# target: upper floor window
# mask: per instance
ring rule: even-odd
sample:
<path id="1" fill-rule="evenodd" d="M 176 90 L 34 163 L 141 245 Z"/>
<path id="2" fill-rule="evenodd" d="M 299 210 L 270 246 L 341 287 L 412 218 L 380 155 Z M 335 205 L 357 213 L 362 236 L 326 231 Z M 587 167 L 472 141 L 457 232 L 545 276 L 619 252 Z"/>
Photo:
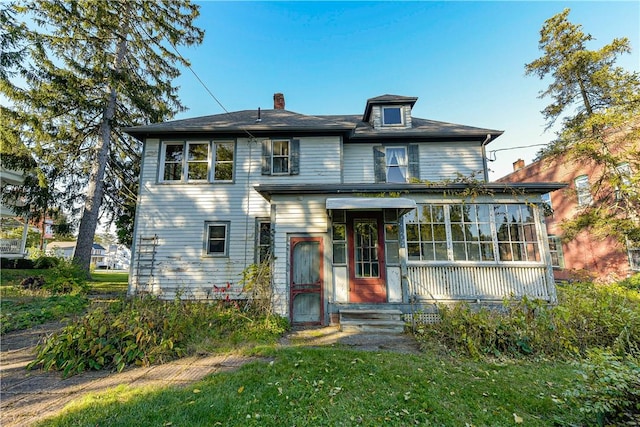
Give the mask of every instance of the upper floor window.
<path id="1" fill-rule="evenodd" d="M 593 200 L 591 192 L 590 186 L 587 175 L 582 175 L 577 177 L 574 181 L 577 194 L 578 201 L 578 205 L 582 207 L 586 206 L 591 204 Z"/>
<path id="2" fill-rule="evenodd" d="M 408 170 L 407 146 L 401 147 L 385 147 L 386 171 L 386 182 L 399 183 L 403 183 L 408 181 Z"/>
<path id="3" fill-rule="evenodd" d="M 382 107 L 382 122 L 383 126 L 388 126 L 401 125 L 403 124 L 402 107 Z"/>
<path id="4" fill-rule="evenodd" d="M 232 181 L 233 177 L 234 151 L 234 143 L 229 141 L 223 142 L 197 141 L 174 141 L 162 143 L 159 179 L 164 182 L 189 182 Z M 214 171 L 210 171 L 212 163 Z"/>
<path id="5" fill-rule="evenodd" d="M 295 139 L 291 140 L 285 139 L 276 139 L 272 140 L 264 140 L 262 146 L 262 175 L 297 175 L 299 172 L 299 140 Z"/>
<path id="6" fill-rule="evenodd" d="M 629 163 L 624 162 L 617 165 L 615 169 L 618 176 L 619 182 L 620 184 L 615 186 L 615 197 L 617 201 L 623 198 L 623 194 L 627 191 L 630 184 L 631 170 Z"/>
<path id="7" fill-rule="evenodd" d="M 375 182 L 404 183 L 409 182 L 413 179 L 419 179 L 419 149 L 417 144 L 412 144 L 408 145 L 377 146 L 373 147 L 374 153 L 374 166 Z"/>
<path id="8" fill-rule="evenodd" d="M 233 181 L 234 150 L 234 144 L 231 142 L 214 142 L 214 181 Z"/>

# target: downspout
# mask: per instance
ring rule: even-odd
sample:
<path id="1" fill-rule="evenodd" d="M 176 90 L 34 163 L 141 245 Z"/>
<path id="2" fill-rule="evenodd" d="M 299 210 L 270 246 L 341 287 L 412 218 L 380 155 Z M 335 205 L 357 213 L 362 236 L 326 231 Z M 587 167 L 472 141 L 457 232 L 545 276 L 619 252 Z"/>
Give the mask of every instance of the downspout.
<path id="1" fill-rule="evenodd" d="M 486 153 L 486 145 L 491 139 L 491 134 L 487 134 L 487 135 L 484 141 L 482 142 L 481 147 L 482 152 L 483 166 L 484 177 L 485 183 L 489 182 L 488 173 L 488 167 Z"/>

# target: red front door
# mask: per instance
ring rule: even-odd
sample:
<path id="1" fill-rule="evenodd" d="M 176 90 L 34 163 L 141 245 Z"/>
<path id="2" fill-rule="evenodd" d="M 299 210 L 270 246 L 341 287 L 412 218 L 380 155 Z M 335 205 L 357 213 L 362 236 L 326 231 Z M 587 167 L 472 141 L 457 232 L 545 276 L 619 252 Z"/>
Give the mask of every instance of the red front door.
<path id="1" fill-rule="evenodd" d="M 379 303 L 387 301 L 386 279 L 385 274 L 383 223 L 381 212 L 349 212 L 347 216 L 347 230 L 349 265 L 349 302 L 366 303 Z"/>

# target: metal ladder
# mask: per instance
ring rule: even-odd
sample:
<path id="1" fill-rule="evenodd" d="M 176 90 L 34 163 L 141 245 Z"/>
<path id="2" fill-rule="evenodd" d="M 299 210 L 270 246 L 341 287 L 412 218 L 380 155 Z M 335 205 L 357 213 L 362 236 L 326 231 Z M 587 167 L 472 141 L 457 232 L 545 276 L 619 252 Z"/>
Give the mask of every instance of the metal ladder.
<path id="1" fill-rule="evenodd" d="M 155 278 L 154 273 L 156 249 L 158 242 L 158 236 L 156 234 L 151 237 L 146 237 L 140 236 L 136 250 L 137 254 L 136 275 L 136 280 L 135 293 L 151 291 Z"/>

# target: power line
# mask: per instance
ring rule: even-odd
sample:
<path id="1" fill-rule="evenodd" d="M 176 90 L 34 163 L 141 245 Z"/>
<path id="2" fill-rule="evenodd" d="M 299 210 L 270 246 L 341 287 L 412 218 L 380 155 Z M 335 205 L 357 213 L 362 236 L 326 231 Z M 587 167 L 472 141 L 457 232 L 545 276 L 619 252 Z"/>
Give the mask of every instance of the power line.
<path id="1" fill-rule="evenodd" d="M 486 158 L 490 161 L 495 161 L 496 157 L 495 153 L 501 151 L 505 151 L 519 149 L 534 147 L 539 146 L 547 146 L 548 144 L 544 143 L 546 144 L 536 144 L 521 146 L 514 147 L 504 148 L 493 150 L 488 151 L 487 154 L 490 155 Z"/>

